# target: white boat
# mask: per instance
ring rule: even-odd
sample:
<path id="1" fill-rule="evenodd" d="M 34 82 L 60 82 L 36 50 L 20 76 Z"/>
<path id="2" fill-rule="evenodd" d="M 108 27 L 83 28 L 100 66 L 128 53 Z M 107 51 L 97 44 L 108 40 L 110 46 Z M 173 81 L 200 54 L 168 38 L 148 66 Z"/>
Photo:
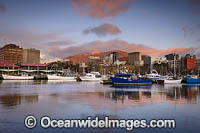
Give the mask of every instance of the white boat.
<path id="1" fill-rule="evenodd" d="M 178 79 L 174 78 L 176 77 L 176 63 L 175 65 L 176 58 L 174 53 L 174 71 L 173 76 L 167 76 L 162 80 L 164 80 L 164 84 L 180 84 L 182 81 L 182 79 Z"/>
<path id="2" fill-rule="evenodd" d="M 166 76 L 162 76 L 162 77 L 159 78 L 161 79 L 157 79 L 157 83 L 162 84 L 180 84 L 182 81 L 182 79 L 173 79 L 175 78 L 168 76 L 170 77 Z"/>
<path id="3" fill-rule="evenodd" d="M 80 77 L 82 81 L 99 81 L 100 83 L 101 79 L 100 77 L 96 77 L 96 75 L 92 73 L 88 73 L 84 76 Z"/>
<path id="4" fill-rule="evenodd" d="M 33 80 L 34 78 L 34 76 L 30 76 L 26 75 L 18 76 L 6 75 L 2 75 L 3 79 L 6 80 Z"/>
<path id="5" fill-rule="evenodd" d="M 71 81 L 75 81 L 77 80 L 73 77 L 65 77 L 54 75 L 47 75 L 49 81 L 50 80 L 60 80 Z"/>
<path id="6" fill-rule="evenodd" d="M 164 83 L 167 84 L 180 84 L 182 80 L 183 79 L 164 79 Z"/>

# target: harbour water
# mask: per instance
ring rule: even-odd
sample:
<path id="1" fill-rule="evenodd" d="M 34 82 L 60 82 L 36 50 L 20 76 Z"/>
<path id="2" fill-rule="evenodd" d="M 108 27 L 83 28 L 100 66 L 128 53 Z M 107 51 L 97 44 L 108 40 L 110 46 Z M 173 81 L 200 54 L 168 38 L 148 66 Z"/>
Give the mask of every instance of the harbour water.
<path id="1" fill-rule="evenodd" d="M 119 132 L 125 132 L 125 129 L 51 129 L 53 128 L 43 129 L 39 124 L 33 129 L 27 129 L 24 124 L 24 120 L 27 115 L 34 115 L 39 119 L 43 116 L 49 116 L 55 119 L 85 119 L 89 116 L 93 117 L 98 116 L 101 118 L 108 116 L 115 119 L 147 119 L 148 121 L 152 119 L 176 119 L 176 128 L 172 129 L 149 129 L 151 128 L 143 129 L 135 129 L 131 132 L 139 132 L 143 133 L 156 132 L 170 132 L 174 133 L 177 132 L 186 133 L 190 132 L 195 133 L 200 133 L 200 90 L 199 92 L 200 85 L 187 85 L 183 84 L 160 85 L 156 84 L 145 86 L 123 86 L 103 85 L 96 82 L 73 82 L 51 81 L 8 81 L 4 80 L 0 82 L 0 132 L 5 133 L 9 133 L 13 132 L 17 133 L 30 132 L 91 132 L 106 132 L 110 133 Z"/>

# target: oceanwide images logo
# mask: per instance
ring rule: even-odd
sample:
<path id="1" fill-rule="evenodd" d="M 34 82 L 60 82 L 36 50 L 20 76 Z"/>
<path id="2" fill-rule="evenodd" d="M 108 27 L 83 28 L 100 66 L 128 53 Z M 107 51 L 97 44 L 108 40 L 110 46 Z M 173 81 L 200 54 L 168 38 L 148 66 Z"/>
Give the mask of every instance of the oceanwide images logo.
<path id="1" fill-rule="evenodd" d="M 25 119 L 24 122 L 26 127 L 30 129 L 35 128 L 37 124 L 37 120 L 36 117 L 32 115 L 28 115 Z"/>
<path id="2" fill-rule="evenodd" d="M 150 120 L 150 122 L 146 122 L 148 121 L 144 119 L 138 120 L 140 119 L 109 119 L 109 117 L 104 117 L 104 119 L 99 119 L 99 117 L 93 117 L 95 118 L 89 117 L 86 118 L 88 119 L 52 119 L 48 116 L 42 116 L 40 120 L 40 126 L 45 129 L 50 128 L 123 128 L 129 131 L 133 130 L 135 128 L 174 128 L 176 127 L 176 123 L 175 120 L 171 119 L 164 119 L 154 120 Z M 31 115 L 30 115 L 26 117 L 24 121 L 27 128 L 31 129 L 35 128 L 37 124 L 37 120 L 35 116 Z"/>

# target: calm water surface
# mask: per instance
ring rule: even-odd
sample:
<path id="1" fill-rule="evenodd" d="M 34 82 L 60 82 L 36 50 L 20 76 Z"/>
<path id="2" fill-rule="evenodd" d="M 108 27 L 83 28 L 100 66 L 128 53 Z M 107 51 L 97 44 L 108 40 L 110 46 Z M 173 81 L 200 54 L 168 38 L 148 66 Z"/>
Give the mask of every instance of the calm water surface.
<path id="1" fill-rule="evenodd" d="M 133 132 L 159 132 L 198 133 L 200 132 L 200 90 L 199 92 L 200 85 L 161 85 L 139 86 L 122 86 L 102 85 L 98 83 L 86 82 L 71 82 L 49 81 L 0 81 L 0 133 L 13 132 L 17 133 L 30 132 L 42 132 L 40 133 L 49 132 L 95 132 L 100 133 L 106 132 L 110 133 L 119 132 L 126 132 L 126 129 L 50 129 L 42 129 L 38 124 L 36 128 L 31 130 L 26 128 L 24 125 L 24 118 L 30 114 L 34 115 L 39 119 L 43 116 L 47 115 L 56 119 L 84 119 L 88 116 L 98 116 L 103 118 L 106 116 L 116 119 L 145 119 L 149 120 L 154 119 L 176 119 L 176 129 L 134 129 Z"/>

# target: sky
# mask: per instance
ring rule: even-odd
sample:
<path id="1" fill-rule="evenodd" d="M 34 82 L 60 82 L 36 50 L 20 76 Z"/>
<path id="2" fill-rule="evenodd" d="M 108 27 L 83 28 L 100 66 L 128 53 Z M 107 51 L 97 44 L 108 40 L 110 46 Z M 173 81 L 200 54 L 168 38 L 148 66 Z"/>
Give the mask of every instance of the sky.
<path id="1" fill-rule="evenodd" d="M 190 51 L 199 53 L 200 39 L 200 0 L 0 0 L 0 47 L 8 43 L 15 43 L 25 48 L 35 48 L 41 50 L 42 57 L 49 58 L 57 57 L 62 58 L 75 54 L 91 52 L 97 52 L 107 50 L 114 50 L 115 48 L 129 52 L 134 51 L 139 51 L 151 55 L 158 55 L 173 52 L 186 53 Z"/>

